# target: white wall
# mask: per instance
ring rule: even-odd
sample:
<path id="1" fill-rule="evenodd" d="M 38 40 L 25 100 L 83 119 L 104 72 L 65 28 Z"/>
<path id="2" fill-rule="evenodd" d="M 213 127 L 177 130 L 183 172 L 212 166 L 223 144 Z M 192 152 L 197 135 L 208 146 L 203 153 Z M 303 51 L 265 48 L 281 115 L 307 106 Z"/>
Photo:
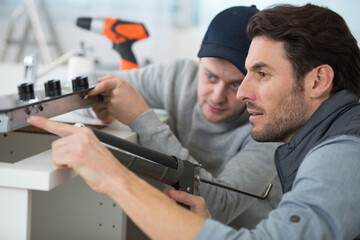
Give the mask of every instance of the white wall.
<path id="1" fill-rule="evenodd" d="M 94 48 L 91 54 L 95 57 L 104 65 L 117 67 L 119 60 L 119 56 L 112 48 L 112 43 L 103 36 L 83 30 L 75 26 L 75 19 L 80 16 L 101 17 L 117 17 L 124 20 L 143 22 L 146 26 L 150 34 L 150 38 L 136 42 L 133 47 L 136 56 L 141 65 L 147 60 L 155 62 L 165 62 L 172 59 L 185 57 L 196 59 L 196 55 L 203 36 L 210 21 L 218 12 L 228 7 L 236 5 L 247 5 L 255 4 L 260 10 L 271 5 L 279 3 L 286 3 L 285 1 L 267 0 L 255 0 L 251 1 L 245 0 L 135 0 L 128 1 L 118 0 L 44 0 L 54 25 L 63 53 L 79 46 L 80 41 L 85 41 L 86 46 Z M 339 13 L 346 21 L 355 37 L 360 41 L 360 16 L 357 11 L 360 7 L 360 1 L 356 0 L 316 0 L 310 2 L 318 5 L 325 6 Z M 6 31 L 8 27 L 8 19 L 12 11 L 21 4 L 22 0 L 0 0 L 0 43 L 4 40 Z M 22 17 L 17 24 L 15 35 L 20 38 L 27 18 Z M 18 47 L 10 47 L 6 61 L 14 61 Z M 301 5 L 309 2 L 302 0 L 292 0 L 290 4 Z M 30 54 L 36 50 L 33 46 L 26 49 L 26 54 Z M 45 31 L 47 26 L 43 20 Z M 42 21 L 45 17 L 40 14 Z"/>

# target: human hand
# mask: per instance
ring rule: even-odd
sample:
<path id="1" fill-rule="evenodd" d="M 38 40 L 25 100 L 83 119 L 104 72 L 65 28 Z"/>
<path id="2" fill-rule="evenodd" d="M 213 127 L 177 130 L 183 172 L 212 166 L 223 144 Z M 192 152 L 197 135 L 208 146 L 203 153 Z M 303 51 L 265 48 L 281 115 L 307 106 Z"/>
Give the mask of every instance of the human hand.
<path id="1" fill-rule="evenodd" d="M 190 211 L 198 215 L 199 216 L 207 218 L 211 218 L 210 212 L 209 211 L 206 205 L 205 201 L 203 197 L 197 196 L 187 193 L 183 191 L 179 191 L 172 189 L 165 189 L 164 192 L 166 194 L 172 199 L 178 203 L 182 203 L 189 206 L 190 207 Z"/>
<path id="2" fill-rule="evenodd" d="M 57 168 L 72 168 L 83 178 L 92 189 L 101 194 L 108 194 L 108 190 L 114 179 L 119 175 L 119 171 L 124 168 L 119 162 L 100 142 L 89 128 L 83 127 L 77 127 L 63 123 L 51 121 L 41 117 L 30 117 L 28 122 L 32 125 L 63 137 L 52 143 L 52 161 Z"/>
<path id="3" fill-rule="evenodd" d="M 148 110 L 149 108 L 145 101 L 139 93 L 133 88 L 131 84 L 124 80 L 116 77 L 112 75 L 107 75 L 98 79 L 99 84 L 92 90 L 88 94 L 89 96 L 94 95 L 100 94 L 104 97 L 104 101 L 105 105 L 97 106 L 94 110 L 97 116 L 100 116 L 101 120 L 105 119 L 106 121 L 111 120 L 111 115 L 124 124 L 128 125 L 137 117 L 141 114 Z M 106 108 L 106 111 L 103 109 Z"/>
<path id="4" fill-rule="evenodd" d="M 107 124 L 112 123 L 115 119 L 115 117 L 111 114 L 110 113 L 107 109 L 107 103 L 103 102 L 98 102 L 92 106 L 92 109 L 96 115 L 98 119 L 102 121 L 102 122 Z"/>

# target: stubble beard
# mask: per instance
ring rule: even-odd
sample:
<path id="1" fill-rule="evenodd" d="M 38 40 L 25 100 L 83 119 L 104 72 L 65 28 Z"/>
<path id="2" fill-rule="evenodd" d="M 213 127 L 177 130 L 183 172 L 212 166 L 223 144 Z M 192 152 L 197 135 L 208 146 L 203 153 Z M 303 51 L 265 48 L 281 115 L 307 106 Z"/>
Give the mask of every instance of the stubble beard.
<path id="1" fill-rule="evenodd" d="M 273 115 L 269 121 L 265 123 L 262 129 L 258 130 L 253 129 L 251 134 L 254 140 L 260 142 L 287 142 L 292 137 L 294 133 L 304 125 L 306 121 L 306 116 L 307 110 L 305 102 L 304 93 L 303 89 L 299 88 L 293 88 L 293 89 L 288 96 L 289 100 L 287 101 L 282 101 L 280 106 L 277 107 L 277 109 L 273 109 Z M 278 117 L 277 118 L 276 113 L 278 113 L 282 116 Z"/>

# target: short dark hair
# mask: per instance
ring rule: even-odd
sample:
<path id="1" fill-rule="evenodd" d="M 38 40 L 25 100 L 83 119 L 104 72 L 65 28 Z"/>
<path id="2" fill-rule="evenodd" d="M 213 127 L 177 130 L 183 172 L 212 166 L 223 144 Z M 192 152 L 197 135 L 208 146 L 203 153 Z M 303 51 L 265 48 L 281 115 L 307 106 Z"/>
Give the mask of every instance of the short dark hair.
<path id="1" fill-rule="evenodd" d="M 327 8 L 316 6 L 311 4 L 307 4 L 299 7 L 290 5 L 279 5 L 259 12 L 252 17 L 247 27 L 248 36 L 252 39 L 258 36 L 264 36 L 270 39 L 283 42 L 286 56 L 290 62 L 294 76 L 298 82 L 302 80 L 309 71 L 322 64 L 328 64 L 334 69 L 334 76 L 332 94 L 344 89 L 346 89 L 360 97 L 360 51 L 356 40 L 351 33 L 343 18 L 338 14 Z"/>

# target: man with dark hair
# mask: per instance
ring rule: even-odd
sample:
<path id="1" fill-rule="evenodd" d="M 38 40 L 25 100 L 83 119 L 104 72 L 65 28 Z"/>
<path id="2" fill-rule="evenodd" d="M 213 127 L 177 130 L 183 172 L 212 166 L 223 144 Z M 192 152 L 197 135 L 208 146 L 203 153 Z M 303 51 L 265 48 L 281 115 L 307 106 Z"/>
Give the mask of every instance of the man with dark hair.
<path id="1" fill-rule="evenodd" d="M 259 141 L 282 141 L 286 144 L 279 147 L 275 154 L 275 161 L 284 192 L 283 197 L 278 207 L 274 210 L 252 230 L 244 229 L 236 230 L 215 221 L 197 216 L 177 206 L 167 199 L 159 192 L 144 183 L 115 160 L 111 155 L 96 139 L 88 129 L 76 129 L 71 126 L 42 119 L 29 119 L 32 124 L 63 135 L 68 135 L 53 146 L 53 161 L 56 165 L 73 167 L 88 183 L 95 191 L 107 194 L 120 204 L 126 213 L 152 238 L 194 239 L 354 239 L 360 234 L 360 215 L 358 211 L 360 198 L 357 190 L 360 186 L 360 159 L 360 105 L 359 100 L 360 52 L 356 42 L 341 16 L 328 9 L 308 4 L 301 7 L 282 5 L 256 13 L 248 25 L 248 33 L 252 41 L 246 61 L 247 74 L 238 90 L 237 98 L 246 103 L 252 125 L 252 136 Z M 94 152 L 82 151 L 75 153 L 74 141 L 88 148 L 88 141 L 96 143 Z M 156 201 L 157 208 L 152 208 Z"/>

